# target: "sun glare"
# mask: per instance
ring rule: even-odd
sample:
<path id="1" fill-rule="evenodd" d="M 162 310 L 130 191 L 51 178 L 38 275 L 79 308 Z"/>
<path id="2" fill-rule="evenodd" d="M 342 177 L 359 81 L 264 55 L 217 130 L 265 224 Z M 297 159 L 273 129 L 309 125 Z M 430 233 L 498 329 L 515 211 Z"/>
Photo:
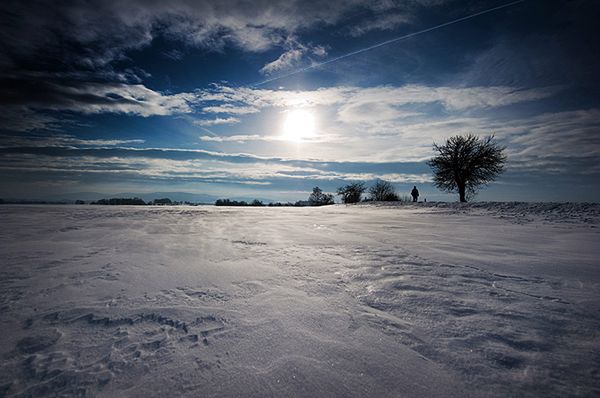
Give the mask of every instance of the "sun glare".
<path id="1" fill-rule="evenodd" d="M 301 141 L 307 138 L 313 137 L 315 132 L 315 123 L 314 116 L 308 111 L 297 109 L 288 112 L 283 128 L 283 135 L 285 139 L 292 141 Z"/>

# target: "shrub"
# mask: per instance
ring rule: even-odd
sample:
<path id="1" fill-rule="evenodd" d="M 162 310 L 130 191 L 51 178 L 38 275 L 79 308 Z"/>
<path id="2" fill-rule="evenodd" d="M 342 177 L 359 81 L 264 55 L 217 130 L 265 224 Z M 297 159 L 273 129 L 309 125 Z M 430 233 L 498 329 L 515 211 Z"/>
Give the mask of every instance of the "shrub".
<path id="1" fill-rule="evenodd" d="M 334 202 L 333 195 L 324 193 L 322 191 L 319 187 L 315 187 L 309 197 L 308 200 L 310 206 L 319 206 L 333 204 Z"/>
<path id="2" fill-rule="evenodd" d="M 362 194 L 366 191 L 365 183 L 361 182 L 354 182 L 356 183 L 351 183 L 345 186 L 338 188 L 337 195 L 340 195 L 343 203 L 356 203 L 360 202 Z"/>
<path id="3" fill-rule="evenodd" d="M 383 180 L 377 180 L 373 186 L 369 190 L 371 198 L 370 199 L 374 201 L 398 201 L 399 199 L 392 184 L 390 182 Z"/>

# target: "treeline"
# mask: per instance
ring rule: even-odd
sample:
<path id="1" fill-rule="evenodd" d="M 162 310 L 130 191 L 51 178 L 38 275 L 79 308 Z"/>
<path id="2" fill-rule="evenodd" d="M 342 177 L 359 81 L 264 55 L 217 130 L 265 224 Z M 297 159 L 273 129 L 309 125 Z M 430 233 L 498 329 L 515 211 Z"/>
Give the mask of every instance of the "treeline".
<path id="1" fill-rule="evenodd" d="M 337 189 L 336 194 L 340 196 L 342 202 L 346 204 L 371 201 L 397 201 L 408 202 L 412 200 L 407 196 L 401 196 L 396 193 L 392 183 L 384 180 L 377 180 L 369 189 L 364 182 L 354 182 Z M 335 204 L 333 194 L 323 192 L 320 187 L 314 187 L 307 200 L 287 203 L 275 202 L 266 204 L 256 199 L 250 202 L 225 199 L 218 199 L 215 203 L 216 206 L 248 206 L 289 207 L 320 206 Z M 363 198 L 364 193 L 369 195 Z"/>
<path id="2" fill-rule="evenodd" d="M 92 205 L 188 205 L 195 206 L 199 204 L 186 201 L 174 201 L 168 198 L 155 199 L 147 202 L 140 198 L 136 197 L 132 198 L 107 198 L 89 202 Z M 4 199 L 0 198 L 0 204 L 44 204 L 67 205 L 73 204 L 80 205 L 89 203 L 83 200 L 68 201 L 70 200 L 54 201 L 35 200 L 17 199 Z"/>
<path id="3" fill-rule="evenodd" d="M 25 204 L 48 205 L 61 205 L 72 204 L 72 202 L 64 201 L 52 201 L 38 200 L 16 199 L 4 199 L 0 198 L 0 205 L 7 204 Z"/>
<path id="4" fill-rule="evenodd" d="M 141 198 L 134 197 L 136 198 L 119 198 L 101 199 L 97 201 L 92 202 L 89 204 L 96 205 L 147 205 Z"/>
<path id="5" fill-rule="evenodd" d="M 377 180 L 370 188 L 363 182 L 354 182 L 338 188 L 336 193 L 341 199 L 342 203 L 348 204 L 353 203 L 373 201 L 410 201 L 409 196 L 400 196 L 396 193 L 392 183 L 384 180 Z M 253 207 L 292 207 L 321 206 L 334 204 L 334 194 L 323 192 L 321 188 L 315 186 L 307 199 L 294 202 L 277 202 L 265 203 L 261 200 L 255 199 L 251 201 L 224 199 L 219 199 L 214 203 L 216 206 Z M 169 198 L 161 198 L 146 202 L 137 196 L 132 198 L 107 198 L 90 202 L 91 205 L 152 205 L 156 206 L 181 205 L 189 205 L 194 206 L 198 203 L 174 201 Z M 0 199 L 0 204 L 10 204 L 14 203 L 27 204 L 68 204 L 73 202 L 16 201 Z M 81 200 L 77 200 L 74 204 L 87 204 Z"/>
<path id="6" fill-rule="evenodd" d="M 257 199 L 254 200 L 250 202 L 243 201 L 239 201 L 227 199 L 219 199 L 215 201 L 215 206 L 247 206 L 258 207 L 265 206 L 265 204 L 261 201 Z"/>
<path id="7" fill-rule="evenodd" d="M 146 203 L 142 198 L 135 197 L 133 198 L 119 198 L 101 199 L 97 201 L 90 202 L 91 205 L 160 205 L 183 205 L 181 204 L 190 205 L 198 205 L 195 203 L 189 202 L 173 201 L 169 198 L 165 198 L 155 199 Z M 84 202 L 78 200 L 75 204 L 84 204 Z"/>
<path id="8" fill-rule="evenodd" d="M 239 201 L 227 199 L 219 199 L 215 202 L 215 206 L 230 206 L 263 207 L 299 207 L 310 206 L 309 202 L 307 201 L 285 202 L 287 203 L 277 202 L 271 202 L 266 204 L 261 201 L 257 199 L 249 202 L 243 201 Z"/>
<path id="9" fill-rule="evenodd" d="M 411 199 L 407 196 L 401 196 L 397 194 L 392 183 L 384 180 L 378 179 L 372 186 L 368 188 L 365 182 L 354 182 L 338 188 L 336 193 L 341 199 L 342 203 L 348 204 L 353 203 L 375 201 L 398 201 L 407 202 Z M 309 197 L 307 202 L 309 206 L 320 206 L 334 204 L 334 195 L 325 193 L 318 187 L 315 187 Z M 363 197 L 366 192 L 368 195 Z"/>
<path id="10" fill-rule="evenodd" d="M 340 187 L 336 192 L 341 198 L 342 202 L 347 204 L 352 203 L 375 201 L 396 201 L 407 202 L 411 201 L 410 197 L 406 195 L 402 196 L 398 195 L 391 182 L 379 179 L 372 186 L 368 188 L 364 182 L 356 182 Z M 364 193 L 368 193 L 368 196 L 363 198 Z"/>

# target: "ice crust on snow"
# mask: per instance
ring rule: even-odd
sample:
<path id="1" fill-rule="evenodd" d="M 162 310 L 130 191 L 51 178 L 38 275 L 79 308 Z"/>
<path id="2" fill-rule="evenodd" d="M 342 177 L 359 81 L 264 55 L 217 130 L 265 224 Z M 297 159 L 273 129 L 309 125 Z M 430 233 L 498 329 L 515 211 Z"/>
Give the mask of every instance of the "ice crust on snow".
<path id="1" fill-rule="evenodd" d="M 0 324 L 4 333 L 0 345 L 0 395 L 9 396 L 344 396 L 413 397 L 592 396 L 600 394 L 600 254 L 598 225 L 600 206 L 595 204 L 504 203 L 424 204 L 377 204 L 313 208 L 121 207 L 63 206 L 1 206 L 0 255 Z"/>

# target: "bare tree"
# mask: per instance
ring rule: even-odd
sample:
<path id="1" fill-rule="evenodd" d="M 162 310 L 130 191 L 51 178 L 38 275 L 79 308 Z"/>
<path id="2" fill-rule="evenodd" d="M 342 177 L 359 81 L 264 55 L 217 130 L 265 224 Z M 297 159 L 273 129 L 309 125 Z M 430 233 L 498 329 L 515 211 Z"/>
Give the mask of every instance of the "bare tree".
<path id="1" fill-rule="evenodd" d="M 354 182 L 342 187 L 338 188 L 337 195 L 341 195 L 343 203 L 355 203 L 360 202 L 362 194 L 366 191 L 366 188 L 364 182 Z"/>
<path id="2" fill-rule="evenodd" d="M 308 199 L 309 206 L 319 206 L 333 204 L 334 202 L 333 195 L 324 193 L 322 191 L 319 187 L 314 187 L 313 190 Z"/>
<path id="3" fill-rule="evenodd" d="M 433 149 L 438 154 L 427 162 L 434 172 L 434 183 L 440 190 L 459 193 L 460 202 L 466 202 L 468 197 L 475 195 L 479 186 L 488 184 L 504 171 L 506 157 L 504 153 L 505 147 L 498 145 L 494 140 L 494 135 L 483 138 L 470 134 L 464 136 L 460 135 L 449 138 L 444 145 L 433 144 Z"/>
<path id="4" fill-rule="evenodd" d="M 370 199 L 374 201 L 395 201 L 399 200 L 399 198 L 395 191 L 394 187 L 390 182 L 383 180 L 378 179 L 375 183 L 369 190 L 370 195 L 371 195 Z"/>

